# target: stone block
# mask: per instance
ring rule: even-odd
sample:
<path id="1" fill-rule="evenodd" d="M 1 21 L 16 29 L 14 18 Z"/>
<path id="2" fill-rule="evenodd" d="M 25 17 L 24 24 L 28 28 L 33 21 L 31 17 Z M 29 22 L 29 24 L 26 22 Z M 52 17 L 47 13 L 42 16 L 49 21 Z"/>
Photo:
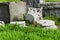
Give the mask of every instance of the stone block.
<path id="1" fill-rule="evenodd" d="M 17 24 L 21 26 L 26 27 L 26 25 L 25 21 L 12 21 L 14 22 L 10 22 L 10 24 Z"/>
<path id="2" fill-rule="evenodd" d="M 56 26 L 54 21 L 50 20 L 39 20 L 41 21 L 37 21 L 37 25 L 38 24 L 45 28 L 56 29 L 57 29 L 57 26 Z"/>
<path id="3" fill-rule="evenodd" d="M 10 14 L 10 21 L 16 21 L 15 18 L 18 20 L 24 20 L 24 17 L 26 13 L 26 2 L 21 1 L 19 2 L 15 3 L 17 2 L 12 2 L 9 4 Z"/>

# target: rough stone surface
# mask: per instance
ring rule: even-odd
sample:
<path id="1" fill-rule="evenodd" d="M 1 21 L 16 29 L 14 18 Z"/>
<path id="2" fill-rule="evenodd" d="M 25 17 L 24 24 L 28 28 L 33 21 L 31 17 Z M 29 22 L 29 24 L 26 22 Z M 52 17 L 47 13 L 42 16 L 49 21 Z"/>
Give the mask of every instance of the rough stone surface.
<path id="1" fill-rule="evenodd" d="M 29 21 L 29 22 L 33 22 L 34 21 L 34 17 L 30 14 L 27 14 L 25 17 L 25 19 Z"/>
<path id="2" fill-rule="evenodd" d="M 40 3 L 40 7 L 43 7 L 43 11 L 42 12 L 44 13 L 41 13 L 45 16 L 54 16 L 58 18 L 60 17 L 60 2 L 46 2 L 44 3 Z"/>
<path id="3" fill-rule="evenodd" d="M 60 8 L 52 8 L 48 9 L 43 9 L 43 15 L 46 16 L 53 16 L 59 18 L 60 16 Z"/>
<path id="4" fill-rule="evenodd" d="M 46 28 L 57 29 L 57 26 L 56 26 L 54 21 L 50 20 L 41 20 L 36 22 L 41 25 L 41 26 Z"/>
<path id="5" fill-rule="evenodd" d="M 26 13 L 26 2 L 21 1 L 16 3 L 15 2 L 11 2 L 9 5 L 10 13 L 10 17 L 11 21 L 17 21 L 14 19 L 20 20 L 24 20 L 24 16 Z"/>
<path id="6" fill-rule="evenodd" d="M 35 8 L 28 8 L 28 12 L 25 19 L 30 21 L 30 22 L 34 21 L 32 22 L 37 21 L 42 19 L 42 14 L 41 10 L 43 9 Z M 39 10 L 38 11 L 38 9 L 39 9 Z"/>
<path id="7" fill-rule="evenodd" d="M 26 27 L 26 25 L 25 21 L 13 21 L 15 22 L 10 22 L 10 24 L 17 24 L 21 26 Z"/>
<path id="8" fill-rule="evenodd" d="M 48 26 L 55 25 L 55 22 L 51 20 L 41 20 L 36 22 L 40 24 L 43 26 Z"/>
<path id="9" fill-rule="evenodd" d="M 4 26 L 5 25 L 4 21 L 0 21 L 0 26 Z"/>

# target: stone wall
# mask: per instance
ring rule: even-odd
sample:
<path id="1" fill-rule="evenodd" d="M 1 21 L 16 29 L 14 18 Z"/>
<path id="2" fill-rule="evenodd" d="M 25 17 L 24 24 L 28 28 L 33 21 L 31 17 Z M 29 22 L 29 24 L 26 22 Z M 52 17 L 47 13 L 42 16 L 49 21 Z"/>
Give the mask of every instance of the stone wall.
<path id="1" fill-rule="evenodd" d="M 26 2 L 21 1 L 17 3 L 13 2 L 12 1 L 9 5 L 10 13 L 10 20 L 13 21 L 20 20 L 24 20 L 24 16 L 26 13 Z"/>
<path id="2" fill-rule="evenodd" d="M 43 11 L 42 11 L 44 16 L 54 16 L 58 18 L 60 17 L 60 3 L 54 2 L 48 2 L 40 4 L 41 7 L 43 7 Z"/>
<path id="3" fill-rule="evenodd" d="M 46 16 L 54 16 L 58 18 L 60 17 L 60 8 L 56 8 L 52 9 L 53 8 L 49 9 L 43 9 L 43 15 Z"/>

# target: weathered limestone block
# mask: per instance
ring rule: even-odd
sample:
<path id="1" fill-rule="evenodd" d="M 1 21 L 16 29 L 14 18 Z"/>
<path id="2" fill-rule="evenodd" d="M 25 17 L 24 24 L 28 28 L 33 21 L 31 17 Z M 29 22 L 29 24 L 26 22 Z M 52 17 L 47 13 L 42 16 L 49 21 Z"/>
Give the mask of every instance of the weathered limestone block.
<path id="1" fill-rule="evenodd" d="M 48 26 L 55 25 L 55 22 L 51 20 L 41 20 L 36 22 L 39 23 L 43 26 Z"/>
<path id="2" fill-rule="evenodd" d="M 36 22 L 42 26 L 42 27 L 52 29 L 57 29 L 57 26 L 56 26 L 54 21 L 50 20 L 41 20 Z"/>
<path id="3" fill-rule="evenodd" d="M 21 1 L 16 3 L 15 2 L 11 2 L 9 5 L 10 11 L 10 17 L 11 21 L 22 20 L 24 20 L 24 16 L 26 13 L 26 2 Z"/>
<path id="4" fill-rule="evenodd" d="M 15 22 L 10 22 L 10 24 L 17 24 L 21 26 L 26 27 L 26 25 L 25 21 L 13 21 Z"/>

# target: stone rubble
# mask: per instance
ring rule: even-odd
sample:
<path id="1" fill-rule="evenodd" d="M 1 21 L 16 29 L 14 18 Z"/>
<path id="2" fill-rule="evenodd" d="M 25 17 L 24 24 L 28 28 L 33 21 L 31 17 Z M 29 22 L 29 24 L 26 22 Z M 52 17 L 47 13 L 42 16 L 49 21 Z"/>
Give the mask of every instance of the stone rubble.
<path id="1" fill-rule="evenodd" d="M 5 25 L 4 21 L 0 21 L 0 26 L 4 26 Z"/>
<path id="2" fill-rule="evenodd" d="M 39 23 L 42 27 L 47 28 L 53 29 L 57 29 L 57 26 L 56 26 L 54 21 L 50 20 L 41 20 L 43 19 L 42 17 L 42 13 L 40 13 L 40 9 L 38 13 L 35 7 L 34 9 L 32 8 L 28 8 L 28 12 L 26 16 L 26 20 L 27 20 L 31 22 L 37 22 L 38 25 Z"/>
<path id="3" fill-rule="evenodd" d="M 27 27 L 25 21 L 13 21 L 15 22 L 10 22 L 10 24 L 17 24 L 24 27 Z"/>
<path id="4" fill-rule="evenodd" d="M 36 22 L 42 26 L 42 27 L 52 29 L 57 29 L 57 26 L 56 26 L 54 21 L 50 20 L 41 20 Z"/>

